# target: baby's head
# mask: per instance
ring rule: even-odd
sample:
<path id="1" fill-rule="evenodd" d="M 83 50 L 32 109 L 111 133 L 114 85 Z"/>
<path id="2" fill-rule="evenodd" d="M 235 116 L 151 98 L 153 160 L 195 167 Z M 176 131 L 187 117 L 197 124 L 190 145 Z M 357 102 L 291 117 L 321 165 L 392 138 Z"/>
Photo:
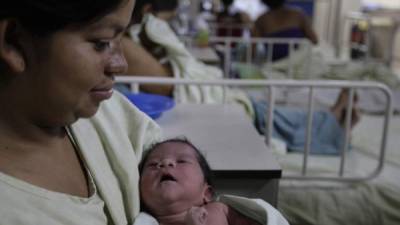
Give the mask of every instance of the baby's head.
<path id="1" fill-rule="evenodd" d="M 139 170 L 141 175 L 142 174 L 144 166 L 152 152 L 154 151 L 160 146 L 167 143 L 172 144 L 179 144 L 188 146 L 191 150 L 193 150 L 196 156 L 197 161 L 200 166 L 202 172 L 205 180 L 209 185 L 212 185 L 212 171 L 206 159 L 199 149 L 195 146 L 187 139 L 183 137 L 179 138 L 174 138 L 158 142 L 149 147 L 149 149 L 145 152 L 139 165 Z"/>
<path id="2" fill-rule="evenodd" d="M 185 139 L 170 139 L 155 144 L 145 153 L 139 166 L 140 176 L 140 186 L 141 198 L 144 208 L 153 214 L 160 215 L 164 213 L 171 213 L 172 211 L 183 210 L 188 207 L 196 205 L 202 205 L 212 200 L 213 196 L 213 191 L 211 185 L 211 170 L 206 160 L 199 150 L 189 141 Z"/>

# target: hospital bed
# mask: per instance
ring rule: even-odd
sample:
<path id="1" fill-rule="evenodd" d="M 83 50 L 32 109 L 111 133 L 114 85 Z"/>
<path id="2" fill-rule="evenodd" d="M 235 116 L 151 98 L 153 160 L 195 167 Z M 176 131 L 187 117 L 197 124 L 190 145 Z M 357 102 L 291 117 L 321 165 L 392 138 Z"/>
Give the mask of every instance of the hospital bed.
<path id="1" fill-rule="evenodd" d="M 386 99 L 384 113 L 379 115 L 363 115 L 361 122 L 350 135 L 350 110 L 347 111 L 346 128 L 346 142 L 339 156 L 309 155 L 309 145 L 312 138 L 309 131 L 312 122 L 312 117 L 308 117 L 308 131 L 304 154 L 282 152 L 271 137 L 272 123 L 268 122 L 268 131 L 264 138 L 268 147 L 278 158 L 283 170 L 278 199 L 278 207 L 288 218 L 291 224 L 344 224 L 350 218 L 354 224 L 369 224 L 364 221 L 380 221 L 384 224 L 392 224 L 399 219 L 398 212 L 400 205 L 400 162 L 400 155 L 395 148 L 398 142 L 396 135 L 400 135 L 400 119 L 395 117 L 391 123 L 392 97 L 390 89 L 384 85 L 373 82 L 282 80 L 238 80 L 226 79 L 214 81 L 198 81 L 179 79 L 136 77 L 117 77 L 116 82 L 132 84 L 132 90 L 137 92 L 139 83 L 155 83 L 174 84 L 179 86 L 188 85 L 221 85 L 225 88 L 230 87 L 252 87 L 257 86 L 266 88 L 266 97 L 270 103 L 270 107 L 266 116 L 269 122 L 273 120 L 272 110 L 280 103 L 277 95 L 280 88 L 288 88 L 300 90 L 308 89 L 307 98 L 308 102 L 304 107 L 311 113 L 318 108 L 319 102 L 315 100 L 314 95 L 319 95 L 321 89 L 344 88 L 350 88 L 349 107 L 353 104 L 352 97 L 356 91 L 372 88 L 382 92 Z M 378 211 L 365 211 L 368 205 Z M 390 157 L 385 157 L 388 148 Z M 352 151 L 346 150 L 351 146 Z M 389 128 L 393 133 L 389 133 Z"/>
<path id="2" fill-rule="evenodd" d="M 311 55 L 311 43 L 306 39 L 298 38 L 294 39 L 282 38 L 257 38 L 227 37 L 210 36 L 208 41 L 210 46 L 220 53 L 222 60 L 221 66 L 224 72 L 225 78 L 230 78 L 233 76 L 231 70 L 239 66 L 251 68 L 251 66 L 257 66 L 260 68 L 263 63 L 268 69 L 271 64 L 272 67 L 272 62 L 274 46 L 283 44 L 288 46 L 288 52 L 289 56 L 286 65 L 287 70 L 285 73 L 287 78 L 293 77 L 293 72 L 292 68 L 294 68 L 293 62 L 291 57 L 293 54 L 296 48 L 301 48 L 308 53 L 308 59 Z M 196 45 L 195 40 L 188 37 L 181 37 L 181 39 L 189 49 Z M 253 78 L 256 74 L 250 74 L 246 75 L 244 71 L 243 76 L 250 76 L 246 78 Z M 268 74 L 264 74 L 261 76 L 268 76 Z M 271 46 L 270 48 L 266 48 L 265 46 Z M 306 62 L 311 64 L 311 61 Z"/>
<path id="3" fill-rule="evenodd" d="M 231 78 L 236 75 L 242 78 L 259 78 L 280 79 L 337 79 L 360 80 L 375 80 L 386 84 L 391 87 L 399 87 L 399 79 L 386 64 L 370 57 L 367 50 L 366 57 L 358 60 L 351 60 L 350 55 L 350 50 L 343 56 L 339 57 L 335 56 L 335 50 L 330 46 L 322 43 L 317 46 L 313 46 L 307 39 L 301 38 L 258 38 L 250 37 L 246 38 L 238 37 L 221 37 L 211 36 L 209 39 L 209 45 L 219 53 L 222 59 L 221 67 L 226 78 Z M 277 51 L 284 51 L 283 46 L 287 46 L 287 57 L 274 61 L 273 58 Z M 185 37 L 181 37 L 186 46 L 190 48 L 196 45 L 195 41 L 191 38 Z M 231 70 L 236 70 L 240 74 L 233 75 Z"/>
<path id="4" fill-rule="evenodd" d="M 275 79 L 318 80 L 328 79 L 329 80 L 338 80 L 375 81 L 383 83 L 390 87 L 393 91 L 395 96 L 394 101 L 394 108 L 396 113 L 400 111 L 400 76 L 391 71 L 389 67 L 383 63 L 379 62 L 367 57 L 362 60 L 341 59 L 336 57 L 333 49 L 328 46 L 321 45 L 314 47 L 307 39 L 271 38 L 253 38 L 223 37 L 210 37 L 210 45 L 219 51 L 221 58 L 221 66 L 225 78 L 258 79 Z M 361 101 L 360 104 L 361 109 L 367 112 L 376 113 L 375 109 L 371 109 L 370 104 L 384 104 L 384 96 L 374 91 L 366 90 L 359 93 Z M 285 43 L 288 47 L 288 57 L 276 61 L 272 61 L 273 53 L 273 47 L 268 48 L 261 54 L 257 53 L 258 46 L 272 46 Z M 187 38 L 183 40 L 187 47 L 193 46 L 194 44 L 192 39 Z M 290 95 L 290 91 L 286 91 L 286 95 Z"/>
<path id="5" fill-rule="evenodd" d="M 284 88 L 291 88 L 295 89 L 302 88 L 306 88 L 309 90 L 307 99 L 309 100 L 306 106 L 309 116 L 315 111 L 315 94 L 318 90 L 325 89 L 333 89 L 350 88 L 349 100 L 347 108 L 351 109 L 353 105 L 353 97 L 356 90 L 369 89 L 375 89 L 381 91 L 386 97 L 386 103 L 383 116 L 382 131 L 382 136 L 379 148 L 379 162 L 375 170 L 371 174 L 362 178 L 349 178 L 344 176 L 344 170 L 345 162 L 348 151 L 350 140 L 350 118 L 351 110 L 347 110 L 346 117 L 345 143 L 340 157 L 341 159 L 340 168 L 336 177 L 305 176 L 307 172 L 310 144 L 312 138 L 310 134 L 310 130 L 312 123 L 312 117 L 308 116 L 308 130 L 306 136 L 307 140 L 302 161 L 301 175 L 301 179 L 334 180 L 339 180 L 358 181 L 372 178 L 378 175 L 383 166 L 384 159 L 387 140 L 388 125 L 392 114 L 392 95 L 390 89 L 384 85 L 373 82 L 339 81 L 328 81 L 274 80 L 248 80 L 226 79 L 209 81 L 205 81 L 171 78 L 156 78 L 132 76 L 121 76 L 116 78 L 116 83 L 127 83 L 131 85 L 133 93 L 138 91 L 138 84 L 172 84 L 178 86 L 188 85 L 195 86 L 221 86 L 224 88 L 238 87 L 242 88 L 249 87 L 261 87 L 265 88 L 266 99 L 268 99 L 269 109 L 266 116 L 268 125 L 267 132 L 265 139 L 266 144 L 272 144 L 272 124 L 274 107 L 277 105 L 276 98 L 277 89 Z M 295 179 L 299 178 L 299 176 L 287 176 L 288 178 Z M 225 103 L 222 100 L 221 104 Z"/>
<path id="6" fill-rule="evenodd" d="M 305 3 L 314 2 L 315 11 L 316 15 L 322 11 L 326 11 L 327 15 L 315 17 L 328 21 L 315 21 L 317 26 L 322 26 L 326 31 L 327 36 L 321 35 L 320 45 L 315 47 L 310 45 L 306 40 L 285 38 L 281 39 L 251 38 L 247 34 L 240 37 L 220 37 L 212 35 L 208 38 L 210 45 L 219 51 L 222 58 L 222 66 L 226 79 L 237 75 L 231 71 L 235 70 L 243 78 L 259 78 L 266 77 L 270 79 L 339 79 L 362 80 L 374 80 L 385 83 L 390 87 L 400 88 L 398 75 L 391 71 L 390 64 L 393 55 L 394 39 L 394 33 L 392 33 L 387 41 L 380 41 L 386 43 L 378 45 L 370 37 L 374 36 L 372 28 L 367 30 L 365 43 L 358 45 L 350 40 L 352 25 L 361 21 L 365 21 L 368 27 L 373 27 L 374 20 L 384 17 L 391 22 L 394 31 L 399 19 L 392 15 L 387 16 L 368 14 L 344 13 L 344 20 L 340 10 L 343 4 L 342 0 L 321 0 L 315 1 L 301 0 Z M 257 54 L 257 46 L 275 45 L 285 43 L 289 46 L 289 57 L 282 60 L 271 62 L 273 53 L 270 48 L 262 54 Z M 351 60 L 351 48 L 361 49 L 364 55 L 361 60 Z M 377 47 L 382 53 L 381 59 L 373 57 Z M 195 44 L 191 38 L 185 37 L 184 41 L 190 46 Z M 234 25 L 235 29 L 249 30 L 248 26 L 239 25 Z M 212 30 L 226 25 L 212 23 Z M 301 46 L 299 51 L 292 51 L 297 44 Z M 234 57 L 241 53 L 240 60 Z"/>

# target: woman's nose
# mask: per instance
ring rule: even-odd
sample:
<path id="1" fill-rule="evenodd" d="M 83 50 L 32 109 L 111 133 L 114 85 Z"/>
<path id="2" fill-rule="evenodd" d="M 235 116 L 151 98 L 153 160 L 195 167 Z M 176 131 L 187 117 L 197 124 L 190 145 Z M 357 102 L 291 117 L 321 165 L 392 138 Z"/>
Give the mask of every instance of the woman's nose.
<path id="1" fill-rule="evenodd" d="M 126 60 L 121 49 L 116 49 L 111 56 L 108 62 L 106 69 L 106 74 L 115 75 L 122 74 L 127 71 L 128 65 Z"/>

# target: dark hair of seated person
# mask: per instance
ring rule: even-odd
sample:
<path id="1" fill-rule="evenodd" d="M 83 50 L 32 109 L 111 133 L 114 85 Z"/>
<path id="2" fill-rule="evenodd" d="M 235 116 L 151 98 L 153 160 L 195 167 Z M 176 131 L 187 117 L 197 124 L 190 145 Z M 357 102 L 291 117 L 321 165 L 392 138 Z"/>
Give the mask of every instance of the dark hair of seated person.
<path id="1" fill-rule="evenodd" d="M 132 15 L 132 23 L 140 23 L 144 14 L 148 12 L 152 12 L 154 13 L 168 11 L 173 11 L 177 9 L 178 7 L 178 0 L 136 0 L 134 9 Z"/>

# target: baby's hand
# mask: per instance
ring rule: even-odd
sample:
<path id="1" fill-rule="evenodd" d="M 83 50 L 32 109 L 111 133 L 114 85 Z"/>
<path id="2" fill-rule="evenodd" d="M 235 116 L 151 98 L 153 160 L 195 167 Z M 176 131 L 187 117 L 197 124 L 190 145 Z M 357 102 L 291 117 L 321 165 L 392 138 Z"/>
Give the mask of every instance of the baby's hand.
<path id="1" fill-rule="evenodd" d="M 207 221 L 207 212 L 205 208 L 203 207 L 197 207 L 195 206 L 188 210 L 185 219 L 186 224 L 191 225 L 205 225 Z"/>

